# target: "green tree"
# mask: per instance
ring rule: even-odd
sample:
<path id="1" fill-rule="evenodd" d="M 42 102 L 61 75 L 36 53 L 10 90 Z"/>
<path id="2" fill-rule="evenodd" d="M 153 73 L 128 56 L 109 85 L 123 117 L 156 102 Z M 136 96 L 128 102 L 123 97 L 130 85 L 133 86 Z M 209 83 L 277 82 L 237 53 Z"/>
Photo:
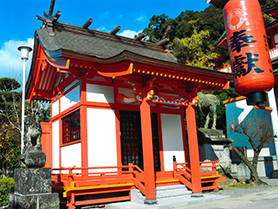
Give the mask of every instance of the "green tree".
<path id="1" fill-rule="evenodd" d="M 1 94 L 0 101 L 0 140 L 0 168 L 5 175 L 7 175 L 7 170 L 13 168 L 18 167 L 18 160 L 20 153 L 21 148 L 20 145 L 20 114 L 18 110 L 20 109 L 21 96 L 21 92 L 15 90 L 20 89 L 20 85 L 15 79 L 4 77 L 6 78 L 0 78 L 0 96 Z"/>
<path id="2" fill-rule="evenodd" d="M 0 175 L 0 206 L 7 206 L 9 203 L 9 193 L 13 193 L 14 191 L 14 179 L 10 177 L 7 177 Z"/>
<path id="3" fill-rule="evenodd" d="M 187 37 L 182 39 L 176 38 L 174 39 L 173 44 L 173 53 L 176 58 L 181 62 L 183 62 L 187 65 L 195 66 L 204 68 L 208 68 L 207 58 L 216 58 L 220 56 L 221 55 L 217 53 L 212 51 L 212 45 L 207 41 L 210 37 L 209 31 L 203 31 L 203 30 L 198 33 L 196 27 L 195 29 L 193 25 L 193 33 L 191 37 Z M 191 24 L 195 24 L 193 23 L 197 21 L 191 21 Z"/>
<path id="4" fill-rule="evenodd" d="M 154 38 L 160 40 L 162 37 L 165 31 L 169 24 L 171 27 L 171 31 L 169 34 L 170 40 L 172 40 L 175 36 L 175 32 L 174 34 L 175 28 L 175 20 L 168 18 L 168 16 L 164 14 L 158 16 L 157 15 L 153 15 L 147 28 L 146 28 L 142 31 L 147 34 L 149 37 L 148 41 L 151 41 L 152 43 L 152 38 Z"/>
<path id="5" fill-rule="evenodd" d="M 10 118 L 10 115 L 14 115 L 11 113 L 13 113 L 14 105 L 21 101 L 21 92 L 15 91 L 20 88 L 21 85 L 14 79 L 3 77 L 4 78 L 0 78 L 0 114 L 1 120 L 8 119 Z"/>
<path id="6" fill-rule="evenodd" d="M 148 41 L 153 42 L 153 38 L 159 40 L 161 40 L 168 26 L 171 26 L 171 30 L 168 37 L 173 48 L 174 55 L 178 58 L 179 62 L 182 62 L 188 65 L 198 66 L 199 67 L 208 68 L 208 64 L 206 62 L 208 57 L 213 58 L 217 58 L 221 56 L 218 54 L 224 54 L 221 61 L 224 62 L 228 59 L 228 52 L 224 52 L 219 50 L 215 51 L 213 45 L 219 38 L 225 30 L 223 19 L 222 10 L 217 8 L 213 6 L 210 6 L 203 11 L 199 12 L 191 10 L 187 10 L 183 12 L 181 12 L 179 16 L 174 19 L 169 18 L 167 15 L 163 14 L 158 16 L 154 15 L 150 20 L 149 26 L 143 30 L 148 36 Z"/>
<path id="7" fill-rule="evenodd" d="M 211 35 L 211 39 L 208 41 L 211 43 L 215 42 L 222 34 L 225 30 L 223 19 L 222 10 L 217 8 L 213 6 L 210 6 L 204 10 L 200 12 L 191 10 L 182 11 L 179 16 L 174 19 L 169 18 L 168 16 L 164 14 L 152 16 L 148 25 L 148 27 L 143 30 L 149 37 L 149 41 L 152 41 L 152 37 L 160 40 L 162 37 L 168 25 L 172 26 L 171 27 L 171 31 L 168 36 L 171 44 L 175 37 L 176 38 L 183 39 L 181 38 L 191 37 L 193 33 L 193 29 L 196 28 L 197 32 L 204 30 L 208 30 Z M 196 25 L 192 25 L 191 21 L 195 21 Z"/>
<path id="8" fill-rule="evenodd" d="M 22 95 L 20 91 L 18 91 L 20 85 L 15 79 L 9 78 L 0 78 L 0 170 L 7 176 L 7 170 L 19 167 L 18 160 L 21 153 L 21 110 L 22 102 L 21 104 Z M 35 112 L 39 114 L 40 121 L 44 122 L 48 122 L 50 118 L 50 105 L 36 102 L 29 103 L 25 101 L 25 115 L 32 114 Z"/>

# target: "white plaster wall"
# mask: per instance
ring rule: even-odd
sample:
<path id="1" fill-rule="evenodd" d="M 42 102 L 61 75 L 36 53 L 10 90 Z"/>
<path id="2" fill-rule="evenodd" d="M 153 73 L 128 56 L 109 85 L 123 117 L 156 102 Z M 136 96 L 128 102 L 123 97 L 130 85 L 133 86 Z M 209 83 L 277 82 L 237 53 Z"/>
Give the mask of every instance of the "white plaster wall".
<path id="1" fill-rule="evenodd" d="M 73 166 L 77 167 L 81 167 L 81 143 L 75 143 L 77 144 L 73 144 L 66 146 L 61 147 L 61 166 L 64 167 L 73 167 Z M 80 172 L 80 170 L 74 170 L 74 172 Z M 63 172 L 66 173 L 68 172 Z"/>
<path id="2" fill-rule="evenodd" d="M 79 85 L 73 89 L 59 100 L 61 100 L 61 112 L 62 112 L 67 109 L 74 105 L 80 101 L 80 87 Z"/>
<path id="3" fill-rule="evenodd" d="M 53 117 L 59 114 L 59 100 L 55 101 L 52 105 L 52 117 Z"/>
<path id="4" fill-rule="evenodd" d="M 87 128 L 88 148 L 88 163 L 89 167 L 117 166 L 117 154 L 116 137 L 115 118 L 115 114 L 114 110 L 91 108 L 87 108 L 87 122 L 88 130 Z M 111 171 L 115 169 L 105 169 L 103 170 L 97 170 L 100 171 Z"/>
<path id="5" fill-rule="evenodd" d="M 55 168 L 60 168 L 59 159 L 60 153 L 60 149 L 59 132 L 59 120 L 58 120 L 52 123 L 52 167 Z"/>
<path id="6" fill-rule="evenodd" d="M 172 171 L 173 169 L 173 155 L 175 155 L 178 163 L 184 163 L 185 161 L 185 157 L 183 145 L 182 131 L 181 120 L 181 116 L 179 115 L 167 114 L 161 114 L 162 134 L 163 147 L 164 163 L 164 167 L 165 171 Z"/>
<path id="7" fill-rule="evenodd" d="M 265 157 L 270 156 L 270 151 L 268 147 L 264 148 L 262 148 L 261 153 L 260 151 L 259 157 Z M 254 152 L 253 149 L 247 149 L 247 157 L 253 157 L 254 156 Z"/>
<path id="8" fill-rule="evenodd" d="M 114 98 L 113 87 L 100 85 L 91 84 L 87 84 L 86 86 L 87 92 L 87 101 L 95 102 L 110 103 L 114 103 Z"/>

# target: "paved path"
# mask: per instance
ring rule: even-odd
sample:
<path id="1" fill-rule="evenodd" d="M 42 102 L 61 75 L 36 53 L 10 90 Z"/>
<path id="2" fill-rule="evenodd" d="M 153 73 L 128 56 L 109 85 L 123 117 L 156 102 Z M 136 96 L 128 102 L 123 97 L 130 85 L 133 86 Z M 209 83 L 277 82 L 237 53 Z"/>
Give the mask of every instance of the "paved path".
<path id="1" fill-rule="evenodd" d="M 277 209 L 278 207 L 278 188 L 272 188 L 259 192 L 258 192 L 245 195 L 241 197 L 237 197 L 225 199 L 222 200 L 209 202 L 200 204 L 182 207 L 178 208 L 181 209 L 233 209 Z"/>

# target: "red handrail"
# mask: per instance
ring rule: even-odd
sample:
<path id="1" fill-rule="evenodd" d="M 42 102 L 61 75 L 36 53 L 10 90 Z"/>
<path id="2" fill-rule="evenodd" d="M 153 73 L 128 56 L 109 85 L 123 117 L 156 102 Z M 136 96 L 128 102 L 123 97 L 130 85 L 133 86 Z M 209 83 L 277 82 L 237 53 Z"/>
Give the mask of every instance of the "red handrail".
<path id="1" fill-rule="evenodd" d="M 215 164 L 217 163 L 221 160 L 219 159 L 215 161 L 208 161 L 200 162 L 201 166 L 200 164 L 200 168 L 212 168 L 212 171 L 214 172 L 214 176 L 215 175 L 217 171 L 216 168 L 220 166 Z M 203 164 L 212 164 L 210 165 L 201 165 Z"/>
<path id="2" fill-rule="evenodd" d="M 73 187 L 85 185 L 91 185 L 89 186 L 98 185 L 104 185 L 124 183 L 132 183 L 143 193 L 145 193 L 145 188 L 144 184 L 145 180 L 145 175 L 143 171 L 136 165 L 130 163 L 129 165 L 121 166 L 113 166 L 91 167 L 69 167 L 53 168 L 52 171 L 52 177 L 53 185 L 57 185 L 67 187 Z M 59 171 L 59 173 L 53 173 L 54 171 Z M 115 169 L 115 171 L 111 171 L 111 169 Z M 102 171 L 107 170 L 109 171 Z M 73 186 L 72 181 L 74 184 Z"/>

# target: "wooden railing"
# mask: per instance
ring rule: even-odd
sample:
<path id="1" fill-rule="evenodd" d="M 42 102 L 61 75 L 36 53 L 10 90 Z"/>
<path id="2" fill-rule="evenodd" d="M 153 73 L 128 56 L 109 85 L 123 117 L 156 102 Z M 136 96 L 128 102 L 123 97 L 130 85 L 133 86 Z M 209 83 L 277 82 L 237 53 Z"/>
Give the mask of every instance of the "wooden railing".
<path id="1" fill-rule="evenodd" d="M 201 175 L 202 189 L 205 190 L 210 190 L 219 191 L 219 181 L 225 181 L 226 179 L 226 178 L 219 174 L 216 168 L 220 165 L 216 164 L 219 163 L 220 160 L 216 160 L 218 161 L 211 161 L 201 162 L 200 169 L 201 167 Z M 202 169 L 207 169 L 206 171 L 202 171 Z"/>
<path id="2" fill-rule="evenodd" d="M 180 183 L 181 182 L 185 185 L 190 189 L 192 189 L 191 176 L 191 171 L 188 165 L 188 163 L 178 163 L 175 161 L 173 161 L 173 164 L 174 178 L 179 179 Z"/>
<path id="3" fill-rule="evenodd" d="M 218 181 L 222 181 L 226 180 L 225 178 L 218 174 L 218 172 L 216 168 L 218 167 L 217 163 L 219 163 L 219 160 L 215 161 L 212 161 L 200 162 L 201 176 L 202 190 L 211 190 L 218 191 L 219 189 Z M 192 189 L 192 183 L 191 178 L 192 176 L 190 166 L 188 163 L 178 163 L 175 161 L 173 161 L 174 178 L 179 179 L 179 181 L 185 185 L 190 189 Z M 211 185 L 205 185 L 205 183 L 211 183 Z M 203 170 L 206 169 L 205 171 Z"/>
<path id="4" fill-rule="evenodd" d="M 201 176 L 207 176 L 207 174 L 211 175 L 210 174 L 216 175 L 217 173 L 217 172 L 216 168 L 220 166 L 215 163 L 219 163 L 220 160 L 219 159 L 215 161 L 208 161 L 200 162 Z M 202 171 L 202 169 L 207 169 L 207 171 Z"/>
<path id="5" fill-rule="evenodd" d="M 63 202 L 70 208 L 74 208 L 78 205 L 90 204 L 94 204 L 96 200 L 86 201 L 87 202 L 81 201 L 75 201 L 75 195 L 88 193 L 92 194 L 97 193 L 96 190 L 101 190 L 105 189 L 108 194 L 110 189 L 113 192 L 118 191 L 122 191 L 121 188 L 127 188 L 129 189 L 134 186 L 138 188 L 145 195 L 145 188 L 144 184 L 145 180 L 145 175 L 143 171 L 136 165 L 130 164 L 126 166 L 119 166 L 97 167 L 76 167 L 66 168 L 64 167 L 60 168 L 52 169 L 52 186 L 53 190 L 57 192 L 62 193 L 64 198 L 67 198 L 67 200 Z M 114 201 L 114 199 L 108 198 L 107 200 L 103 199 L 103 201 L 109 202 L 110 201 Z"/>

